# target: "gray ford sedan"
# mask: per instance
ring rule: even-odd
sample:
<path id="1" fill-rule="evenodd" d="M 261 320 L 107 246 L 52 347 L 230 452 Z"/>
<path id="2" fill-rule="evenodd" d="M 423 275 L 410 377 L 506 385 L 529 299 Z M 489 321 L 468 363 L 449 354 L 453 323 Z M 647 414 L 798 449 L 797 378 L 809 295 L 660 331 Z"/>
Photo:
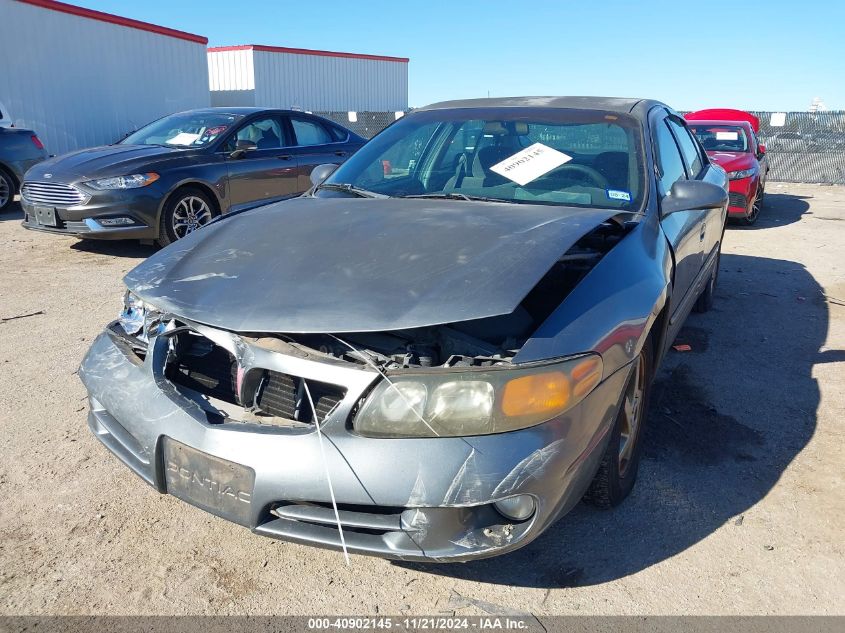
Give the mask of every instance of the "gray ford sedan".
<path id="1" fill-rule="evenodd" d="M 172 114 L 142 128 L 115 145 L 85 149 L 44 161 L 26 173 L 21 192 L 26 228 L 93 239 L 155 239 L 163 246 L 181 238 L 225 213 L 290 197 L 308 190 L 311 169 L 322 163 L 341 163 L 365 142 L 361 137 L 331 121 L 302 112 L 247 108 L 212 108 Z"/>
<path id="2" fill-rule="evenodd" d="M 505 553 L 529 543 L 583 498 L 602 507 L 617 506 L 630 492 L 637 475 L 651 380 L 690 310 L 707 310 L 713 302 L 727 203 L 725 171 L 711 165 L 678 113 L 659 102 L 633 99 L 533 97 L 446 102 L 417 110 L 390 126 L 339 167 L 323 166 L 313 172 L 314 187 L 303 197 L 227 216 L 156 254 L 127 274 L 123 312 L 93 343 L 79 371 L 90 398 L 89 426 L 98 439 L 149 485 L 265 536 L 358 553 L 410 560 L 462 561 Z"/>

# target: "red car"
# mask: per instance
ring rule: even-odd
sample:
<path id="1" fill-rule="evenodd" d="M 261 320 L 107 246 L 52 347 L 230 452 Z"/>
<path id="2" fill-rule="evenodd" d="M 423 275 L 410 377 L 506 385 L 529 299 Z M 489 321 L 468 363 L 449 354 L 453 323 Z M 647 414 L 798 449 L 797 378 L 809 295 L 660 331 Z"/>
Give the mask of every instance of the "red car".
<path id="1" fill-rule="evenodd" d="M 759 121 L 754 115 L 743 111 L 730 109 L 709 109 L 690 113 L 684 116 L 689 122 L 689 127 L 701 144 L 711 161 L 725 169 L 730 180 L 728 217 L 738 219 L 749 225 L 756 223 L 763 203 L 766 176 L 769 168 L 764 145 L 758 141 Z"/>

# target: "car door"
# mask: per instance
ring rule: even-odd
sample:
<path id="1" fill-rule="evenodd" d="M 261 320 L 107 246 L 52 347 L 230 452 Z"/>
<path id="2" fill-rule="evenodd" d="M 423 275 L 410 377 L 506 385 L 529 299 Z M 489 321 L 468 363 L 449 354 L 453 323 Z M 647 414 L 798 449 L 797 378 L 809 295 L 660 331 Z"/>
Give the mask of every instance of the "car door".
<path id="1" fill-rule="evenodd" d="M 708 173 L 713 169 L 699 144 L 682 119 L 671 117 L 667 121 L 676 138 L 684 160 L 688 178 L 708 181 L 721 185 L 723 180 L 722 174 Z M 702 225 L 700 230 L 702 255 L 701 266 L 708 269 L 717 253 L 723 234 L 725 215 L 723 208 L 718 207 L 703 210 Z"/>
<path id="2" fill-rule="evenodd" d="M 305 115 L 293 114 L 288 116 L 290 127 L 290 132 L 293 138 L 293 149 L 298 161 L 299 185 L 300 190 L 304 191 L 311 187 L 310 176 L 311 172 L 316 166 L 324 164 L 341 164 L 351 152 L 345 143 L 337 141 L 328 126 L 318 119 Z"/>
<path id="3" fill-rule="evenodd" d="M 706 211 L 690 210 L 677 212 L 661 217 L 661 226 L 671 246 L 675 261 L 675 270 L 672 301 L 673 309 L 669 323 L 682 322 L 691 305 L 693 285 L 703 263 L 703 233 L 702 228 L 706 215 Z M 652 136 L 655 152 L 655 170 L 657 175 L 658 195 L 661 202 L 670 195 L 671 187 L 676 181 L 688 178 L 686 166 L 676 139 L 669 125 L 670 118 L 666 110 L 660 110 L 650 118 Z"/>
<path id="4" fill-rule="evenodd" d="M 273 201 L 294 195 L 300 192 L 298 178 L 298 161 L 291 149 L 292 142 L 282 115 L 260 115 L 244 123 L 224 144 L 223 149 L 227 154 L 228 188 L 231 209 L 247 206 L 258 201 Z M 238 141 L 255 145 L 249 149 L 238 149 Z"/>

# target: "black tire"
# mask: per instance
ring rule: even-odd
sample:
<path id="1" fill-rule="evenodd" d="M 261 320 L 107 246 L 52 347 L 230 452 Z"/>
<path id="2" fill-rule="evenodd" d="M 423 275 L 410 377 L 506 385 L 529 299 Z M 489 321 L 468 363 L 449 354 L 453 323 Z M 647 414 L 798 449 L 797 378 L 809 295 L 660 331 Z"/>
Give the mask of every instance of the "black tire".
<path id="1" fill-rule="evenodd" d="M 758 190 L 752 203 L 751 207 L 746 216 L 742 218 L 742 223 L 747 226 L 753 226 L 758 220 L 763 203 L 763 198 L 764 194 L 762 190 Z"/>
<path id="2" fill-rule="evenodd" d="M 159 232 L 157 243 L 162 247 L 167 246 L 211 221 L 218 213 L 215 203 L 205 192 L 198 188 L 187 186 L 179 189 L 170 196 L 162 211 L 159 223 Z M 195 222 L 184 226 L 184 232 L 180 231 L 180 218 L 191 213 L 196 213 Z"/>
<path id="3" fill-rule="evenodd" d="M 14 198 L 17 192 L 17 185 L 14 177 L 5 169 L 0 166 L 0 212 L 6 211 L 12 206 Z"/>
<path id="4" fill-rule="evenodd" d="M 611 508 L 620 504 L 630 493 L 635 483 L 642 451 L 643 430 L 648 411 L 653 369 L 653 354 L 651 338 L 649 338 L 639 355 L 625 389 L 625 394 L 599 468 L 584 497 L 585 502 L 600 508 Z M 637 402 L 631 407 L 632 390 L 640 393 Z M 632 410 L 636 417 L 632 431 L 631 418 Z"/>
<path id="5" fill-rule="evenodd" d="M 718 254 L 709 279 L 705 287 L 694 304 L 693 310 L 698 313 L 706 313 L 713 307 L 715 291 L 718 281 L 718 276 L 720 261 L 720 254 L 721 246 Z"/>

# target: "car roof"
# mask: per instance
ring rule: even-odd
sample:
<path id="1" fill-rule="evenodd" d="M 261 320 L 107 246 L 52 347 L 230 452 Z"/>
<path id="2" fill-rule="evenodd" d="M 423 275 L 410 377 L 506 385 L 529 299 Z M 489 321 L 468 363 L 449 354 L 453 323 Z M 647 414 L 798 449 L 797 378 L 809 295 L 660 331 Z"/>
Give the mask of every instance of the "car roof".
<path id="1" fill-rule="evenodd" d="M 180 113 L 224 114 L 246 116 L 258 113 L 286 113 L 307 115 L 310 114 L 301 110 L 293 110 L 277 108 L 244 106 L 240 107 L 215 107 L 201 108 L 186 110 Z"/>
<path id="2" fill-rule="evenodd" d="M 662 103 L 651 99 L 584 96 L 524 96 L 520 97 L 483 98 L 447 101 L 436 103 L 420 108 L 420 110 L 430 110 L 460 108 L 482 108 L 515 107 L 577 109 L 599 110 L 629 114 L 644 121 L 653 106 L 669 107 Z"/>

